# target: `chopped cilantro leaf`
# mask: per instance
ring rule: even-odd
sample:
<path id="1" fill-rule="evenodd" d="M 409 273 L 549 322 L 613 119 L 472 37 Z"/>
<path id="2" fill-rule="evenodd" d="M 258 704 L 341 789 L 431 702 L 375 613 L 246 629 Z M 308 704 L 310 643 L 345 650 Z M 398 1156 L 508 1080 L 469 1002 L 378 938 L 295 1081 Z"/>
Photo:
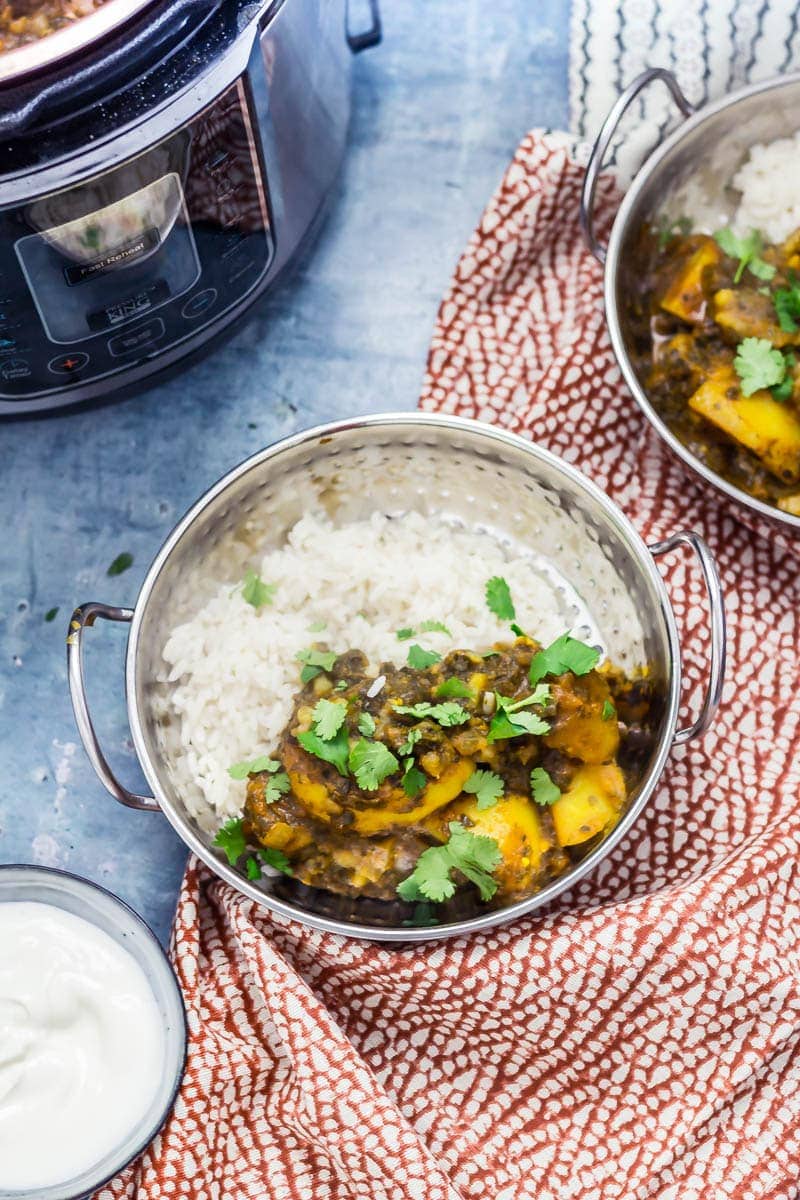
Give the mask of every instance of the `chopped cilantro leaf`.
<path id="1" fill-rule="evenodd" d="M 439 632 L 451 637 L 453 636 L 448 627 L 442 622 L 435 620 L 425 620 L 419 625 L 419 633 L 434 632 Z"/>
<path id="2" fill-rule="evenodd" d="M 787 333 L 796 333 L 800 328 L 798 321 L 800 314 L 800 287 L 797 282 L 797 278 L 791 274 L 789 287 L 777 289 L 772 297 L 781 330 Z"/>
<path id="3" fill-rule="evenodd" d="M 281 851 L 272 847 L 264 847 L 259 850 L 260 856 L 267 865 L 287 875 L 293 874 L 288 857 Z"/>
<path id="4" fill-rule="evenodd" d="M 284 771 L 272 776 L 265 782 L 264 799 L 265 803 L 270 804 L 274 803 L 283 795 L 289 792 L 291 787 L 288 775 Z"/>
<path id="5" fill-rule="evenodd" d="M 780 351 L 774 348 L 767 339 L 750 337 L 739 343 L 734 361 L 734 367 L 739 378 L 742 394 L 747 397 L 759 390 L 779 385 L 783 382 L 786 374 L 786 361 Z"/>
<path id="6" fill-rule="evenodd" d="M 325 630 L 327 626 L 325 620 L 318 620 L 311 624 L 308 628 L 308 632 L 316 633 L 321 632 Z"/>
<path id="7" fill-rule="evenodd" d="M 606 699 L 604 702 L 601 713 L 601 719 L 604 721 L 608 721 L 616 717 L 616 709 L 614 705 L 611 701 Z"/>
<path id="8" fill-rule="evenodd" d="M 415 798 L 424 788 L 427 782 L 427 778 L 423 772 L 415 765 L 413 758 L 408 757 L 404 762 L 404 772 L 401 782 L 404 792 L 411 798 Z"/>
<path id="9" fill-rule="evenodd" d="M 474 692 L 461 680 L 454 676 L 451 676 L 436 687 L 435 693 L 436 697 L 445 699 L 458 698 L 475 699 Z"/>
<path id="10" fill-rule="evenodd" d="M 245 760 L 237 763 L 228 768 L 228 775 L 235 780 L 242 780 L 257 772 L 277 772 L 280 768 L 280 763 L 268 756 L 260 756 L 251 760 Z"/>
<path id="11" fill-rule="evenodd" d="M 577 676 L 589 673 L 597 664 L 600 659 L 600 652 L 565 632 L 547 647 L 535 654 L 531 662 L 529 673 L 530 680 L 533 685 L 547 675 L 560 675 L 570 671 Z"/>
<path id="12" fill-rule="evenodd" d="M 332 739 L 326 741 L 319 737 L 317 733 L 312 730 L 300 733 L 297 738 L 300 745 L 309 753 L 333 765 L 342 776 L 348 777 L 348 765 L 349 741 L 346 729 L 343 725 Z"/>
<path id="13" fill-rule="evenodd" d="M 520 736 L 526 733 L 532 735 L 541 735 L 550 731 L 550 725 L 537 714 L 523 711 L 527 706 L 545 704 L 550 698 L 550 686 L 539 684 L 531 695 L 518 701 L 514 701 L 495 692 L 496 711 L 489 725 L 487 738 L 488 742 Z"/>
<path id="14" fill-rule="evenodd" d="M 437 926 L 439 924 L 438 920 L 434 917 L 430 902 L 422 901 L 415 905 L 414 912 L 411 918 L 402 922 L 405 927 L 413 927 L 420 928 Z"/>
<path id="15" fill-rule="evenodd" d="M 323 698 L 318 701 L 314 708 L 312 715 L 314 731 L 323 741 L 329 741 L 338 733 L 344 722 L 346 714 L 346 703 L 335 701 L 330 701 Z"/>
<path id="16" fill-rule="evenodd" d="M 485 589 L 485 595 L 487 606 L 500 620 L 514 620 L 516 616 L 515 608 L 512 600 L 508 583 L 503 577 L 495 576 L 487 581 Z"/>
<path id="17" fill-rule="evenodd" d="M 346 690 L 349 686 L 348 681 L 344 680 L 339 680 L 334 687 L 334 691 L 338 692 Z"/>
<path id="18" fill-rule="evenodd" d="M 395 711 L 400 714 L 413 716 L 421 720 L 428 717 L 444 727 L 450 727 L 466 723 L 470 718 L 470 714 L 460 705 L 453 701 L 434 705 L 427 702 L 422 702 L 412 706 L 394 705 Z"/>
<path id="19" fill-rule="evenodd" d="M 515 636 L 519 638 L 527 638 L 528 636 L 516 622 L 512 622 L 510 627 Z"/>
<path id="20" fill-rule="evenodd" d="M 500 652 L 496 650 L 490 650 L 485 652 L 480 656 L 484 659 L 487 659 L 498 656 Z"/>
<path id="21" fill-rule="evenodd" d="M 794 374 L 797 363 L 796 357 L 792 351 L 787 351 L 784 357 L 786 365 L 786 375 L 781 383 L 770 388 L 773 398 L 780 402 L 788 400 L 793 396 L 795 379 Z"/>
<path id="22" fill-rule="evenodd" d="M 277 585 L 264 583 L 260 575 L 250 568 L 245 575 L 242 587 L 242 598 L 257 611 L 263 607 L 272 604 Z"/>
<path id="23" fill-rule="evenodd" d="M 249 880 L 254 881 L 260 879 L 262 874 L 260 865 L 255 857 L 249 856 L 246 861 L 245 864 L 246 875 Z"/>
<path id="24" fill-rule="evenodd" d="M 691 222 L 689 218 L 685 217 L 680 217 L 671 221 L 664 213 L 659 221 L 657 243 L 660 250 L 665 249 L 669 242 L 679 234 L 686 237 L 691 231 Z"/>
<path id="25" fill-rule="evenodd" d="M 213 844 L 222 849 L 227 858 L 229 865 L 235 866 L 239 859 L 246 852 L 246 841 L 243 831 L 243 818 L 232 818 L 223 825 L 217 832 Z"/>
<path id="26" fill-rule="evenodd" d="M 362 790 L 371 791 L 377 790 L 381 783 L 399 767 L 398 760 L 386 746 L 379 742 L 371 742 L 361 738 L 351 749 L 349 755 L 349 766 Z"/>
<path id="27" fill-rule="evenodd" d="M 107 569 L 107 576 L 112 577 L 117 576 L 123 573 L 131 567 L 134 560 L 132 555 L 126 551 L 118 555 L 112 562 Z"/>
<path id="28" fill-rule="evenodd" d="M 396 631 L 396 638 L 401 641 L 408 640 L 416 635 L 416 631 L 414 628 L 406 627 Z"/>
<path id="29" fill-rule="evenodd" d="M 397 886 L 397 892 L 405 901 L 418 902 L 426 900 L 441 902 L 452 897 L 457 889 L 451 877 L 452 870 L 458 870 L 477 886 L 482 900 L 489 900 L 495 894 L 498 885 L 491 873 L 503 860 L 498 844 L 493 838 L 474 834 L 455 821 L 448 826 L 450 835 L 448 842 L 441 846 L 432 847 L 422 852 L 411 875 Z"/>
<path id="30" fill-rule="evenodd" d="M 407 659 L 407 664 L 414 669 L 424 669 L 441 661 L 441 655 L 434 651 L 429 651 L 415 643 L 409 649 Z"/>
<path id="31" fill-rule="evenodd" d="M 298 652 L 294 657 L 297 661 L 305 664 L 301 671 L 301 682 L 306 683 L 322 673 L 331 671 L 338 656 L 333 652 L 320 651 L 310 648 Z"/>
<path id="32" fill-rule="evenodd" d="M 411 755 L 414 747 L 421 738 L 422 734 L 421 730 L 417 728 L 413 728 L 408 731 L 406 739 L 397 750 L 403 756 Z"/>
<path id="33" fill-rule="evenodd" d="M 370 737 L 375 733 L 376 724 L 372 715 L 367 712 L 362 712 L 359 717 L 357 723 L 358 731 L 366 737 Z"/>
<path id="34" fill-rule="evenodd" d="M 53 621 L 57 615 L 59 611 L 59 607 L 57 606 L 52 608 L 51 608 L 45 613 L 44 620 L 49 623 Z"/>
<path id="35" fill-rule="evenodd" d="M 537 767 L 531 771 L 530 780 L 533 801 L 542 806 L 550 806 L 558 800 L 561 794 L 560 790 L 556 785 L 547 771 L 541 767 Z"/>
<path id="36" fill-rule="evenodd" d="M 500 776 L 489 770 L 478 769 L 472 773 L 463 786 L 463 792 L 476 795 L 477 801 L 477 809 L 481 811 L 493 807 L 499 798 L 504 794 L 505 784 Z"/>
<path id="37" fill-rule="evenodd" d="M 724 228 L 714 233 L 714 239 L 726 255 L 739 261 L 733 283 L 739 283 L 745 270 L 749 269 L 760 280 L 769 280 L 774 276 L 776 268 L 763 260 L 760 256 L 763 247 L 760 234 L 755 230 L 750 230 L 746 236 L 738 237 L 730 228 Z"/>

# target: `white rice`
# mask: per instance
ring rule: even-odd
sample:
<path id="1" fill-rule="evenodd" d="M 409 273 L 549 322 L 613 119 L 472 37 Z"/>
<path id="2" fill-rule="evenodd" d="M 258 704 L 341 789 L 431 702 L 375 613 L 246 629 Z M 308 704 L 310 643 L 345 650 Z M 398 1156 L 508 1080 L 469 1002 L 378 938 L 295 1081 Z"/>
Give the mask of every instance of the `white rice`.
<path id="1" fill-rule="evenodd" d="M 283 548 L 270 550 L 254 565 L 265 582 L 277 585 L 272 605 L 257 611 L 241 597 L 241 579 L 220 581 L 213 595 L 194 617 L 171 631 L 162 654 L 169 665 L 170 707 L 179 722 L 183 758 L 179 774 L 196 782 L 200 792 L 186 798 L 188 808 L 206 825 L 238 815 L 244 802 L 245 784 L 232 781 L 226 771 L 231 764 L 273 751 L 289 716 L 300 681 L 296 653 L 318 642 L 339 653 L 352 649 L 364 650 L 374 671 L 385 660 L 402 665 L 412 642 L 397 640 L 396 631 L 431 619 L 443 622 L 453 634 L 423 633 L 413 640 L 443 654 L 456 647 L 484 651 L 496 640 L 510 638 L 508 623 L 496 619 L 485 604 L 485 584 L 491 576 L 502 575 L 510 586 L 520 626 L 545 643 L 569 628 L 582 637 L 591 629 L 580 600 L 545 561 L 505 546 L 489 533 L 457 529 L 413 512 L 395 520 L 380 515 L 336 529 L 324 516 L 306 516 L 293 527 Z M 317 622 L 326 622 L 324 631 L 310 631 Z"/>
<path id="2" fill-rule="evenodd" d="M 666 210 L 670 219 L 686 216 L 691 220 L 693 232 L 711 234 L 728 225 L 740 236 L 754 229 L 761 233 L 767 242 L 781 242 L 800 227 L 800 130 L 792 136 L 752 145 L 738 170 L 729 178 L 714 156 L 680 187 L 669 200 Z"/>

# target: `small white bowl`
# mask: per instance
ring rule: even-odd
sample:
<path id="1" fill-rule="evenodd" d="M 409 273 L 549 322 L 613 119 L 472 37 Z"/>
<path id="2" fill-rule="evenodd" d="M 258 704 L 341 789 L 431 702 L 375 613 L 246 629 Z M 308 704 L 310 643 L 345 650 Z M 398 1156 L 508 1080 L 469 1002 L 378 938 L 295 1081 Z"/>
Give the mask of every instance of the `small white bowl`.
<path id="1" fill-rule="evenodd" d="M 59 908 L 93 924 L 130 953 L 143 971 L 152 991 L 163 1022 L 164 1046 L 161 1080 L 148 1109 L 120 1143 L 80 1175 L 48 1187 L 9 1191 L 0 1189 L 0 1200 L 77 1200 L 96 1191 L 136 1157 L 156 1136 L 170 1112 L 184 1073 L 187 1048 L 187 1028 L 184 1004 L 174 971 L 160 943 L 142 918 L 116 896 L 88 880 L 60 870 L 26 865 L 0 866 L 0 903 L 18 901 L 43 903 Z"/>

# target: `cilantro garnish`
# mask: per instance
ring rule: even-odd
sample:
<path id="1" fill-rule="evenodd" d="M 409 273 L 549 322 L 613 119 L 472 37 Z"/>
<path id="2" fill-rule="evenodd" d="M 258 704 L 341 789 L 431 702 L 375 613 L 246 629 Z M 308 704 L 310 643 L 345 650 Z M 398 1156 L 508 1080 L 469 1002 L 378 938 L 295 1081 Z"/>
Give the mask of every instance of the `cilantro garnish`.
<path id="1" fill-rule="evenodd" d="M 533 705 L 545 705 L 551 697 L 549 685 L 539 683 L 530 696 L 517 701 L 494 692 L 496 709 L 489 726 L 487 740 L 491 742 L 518 736 L 525 734 L 540 735 L 550 731 L 550 725 L 537 715 L 522 710 Z"/>
<path id="2" fill-rule="evenodd" d="M 516 622 L 512 622 L 510 627 L 515 636 L 519 638 L 528 638 L 528 636 Z"/>
<path id="3" fill-rule="evenodd" d="M 419 625 L 418 629 L 414 628 L 406 627 L 396 631 L 396 638 L 401 641 L 408 640 L 420 633 L 435 632 L 439 632 L 451 637 L 453 636 L 451 631 L 445 624 L 440 621 L 434 620 L 425 620 Z"/>
<path id="4" fill-rule="evenodd" d="M 425 775 L 415 764 L 413 758 L 409 757 L 404 760 L 404 772 L 401 782 L 403 789 L 408 796 L 413 799 L 423 790 L 427 783 L 427 779 Z"/>
<path id="5" fill-rule="evenodd" d="M 318 620 L 311 624 L 308 628 L 308 632 L 316 633 L 324 631 L 327 627 L 326 621 L 322 620 Z"/>
<path id="6" fill-rule="evenodd" d="M 790 281 L 788 287 L 776 290 L 772 298 L 781 330 L 787 333 L 796 333 L 800 327 L 797 322 L 800 317 L 800 287 L 794 273 L 790 273 Z"/>
<path id="7" fill-rule="evenodd" d="M 763 260 L 760 256 L 763 247 L 761 235 L 755 230 L 750 230 L 746 236 L 738 237 L 730 228 L 724 228 L 714 233 L 714 239 L 726 255 L 739 260 L 733 283 L 739 283 L 746 268 L 760 280 L 770 280 L 775 274 L 776 268 Z"/>
<path id="8" fill-rule="evenodd" d="M 364 791 L 375 791 L 385 779 L 399 768 L 399 763 L 396 757 L 386 746 L 379 742 L 372 742 L 362 738 L 351 749 L 349 755 L 349 766 L 358 784 Z"/>
<path id="9" fill-rule="evenodd" d="M 435 690 L 435 695 L 442 699 L 458 698 L 475 699 L 474 692 L 461 680 L 454 676 L 452 676 L 439 684 Z"/>
<path id="10" fill-rule="evenodd" d="M 333 690 L 336 692 L 345 691 L 349 686 L 348 681 L 342 679 L 337 682 Z"/>
<path id="11" fill-rule="evenodd" d="M 739 343 L 734 361 L 734 367 L 739 378 L 742 394 L 747 397 L 761 389 L 770 388 L 783 383 L 785 378 L 787 365 L 784 356 L 767 339 L 750 337 Z"/>
<path id="12" fill-rule="evenodd" d="M 338 733 L 344 722 L 346 714 L 346 703 L 327 700 L 323 698 L 318 701 L 313 710 L 312 717 L 314 732 L 324 741 L 330 741 Z"/>
<path id="13" fill-rule="evenodd" d="M 588 673 L 597 665 L 601 652 L 566 633 L 559 637 L 547 647 L 534 655 L 530 666 L 529 677 L 532 684 L 537 683 L 547 675 L 560 675 L 570 671 L 576 675 L 583 675 Z"/>
<path id="14" fill-rule="evenodd" d="M 131 567 L 134 560 L 132 554 L 124 552 L 118 555 L 112 562 L 107 569 L 107 576 L 112 577 L 117 576 L 123 573 Z"/>
<path id="15" fill-rule="evenodd" d="M 291 789 L 289 778 L 285 772 L 281 772 L 273 775 L 265 781 L 264 798 L 265 803 L 270 804 L 274 803 L 283 795 L 287 794 Z"/>
<path id="16" fill-rule="evenodd" d="M 463 792 L 476 795 L 477 801 L 476 808 L 480 811 L 493 807 L 504 793 L 505 783 L 500 776 L 489 770 L 477 769 L 470 776 L 463 785 Z"/>
<path id="17" fill-rule="evenodd" d="M 541 806 L 550 806 L 558 800 L 561 794 L 560 790 L 554 782 L 548 772 L 543 767 L 536 767 L 531 771 L 530 780 L 533 801 Z"/>
<path id="18" fill-rule="evenodd" d="M 358 731 L 366 737 L 370 737 L 374 734 L 376 727 L 375 719 L 367 712 L 362 712 L 358 718 L 357 725 Z"/>
<path id="19" fill-rule="evenodd" d="M 657 244 L 659 249 L 663 250 L 671 240 L 679 234 L 683 236 L 688 236 L 692 227 L 690 218 L 684 217 L 680 217 L 671 221 L 664 213 L 660 219 L 658 229 Z"/>
<path id="20" fill-rule="evenodd" d="M 222 849 L 227 858 L 229 865 L 235 866 L 239 859 L 246 851 L 246 841 L 243 830 L 243 818 L 232 818 L 219 828 L 212 844 Z"/>
<path id="21" fill-rule="evenodd" d="M 433 915 L 430 903 L 426 901 L 422 901 L 415 904 L 414 912 L 411 918 L 402 922 L 405 927 L 415 927 L 420 928 L 437 926 L 439 922 Z"/>
<path id="22" fill-rule="evenodd" d="M 407 664 L 414 669 L 424 669 L 441 661 L 441 655 L 434 651 L 429 651 L 415 643 L 409 649 L 407 659 Z"/>
<path id="23" fill-rule="evenodd" d="M 485 595 L 487 606 L 500 620 L 514 620 L 516 616 L 515 608 L 512 600 L 508 583 L 503 577 L 497 576 L 488 580 L 485 587 Z"/>
<path id="24" fill-rule="evenodd" d="M 396 631 L 396 638 L 401 641 L 408 640 L 416 635 L 416 630 L 410 627 L 406 627 Z"/>
<path id="25" fill-rule="evenodd" d="M 604 721 L 608 721 L 616 717 L 616 709 L 614 705 L 610 700 L 606 699 L 604 702 L 601 713 L 601 719 Z"/>
<path id="26" fill-rule="evenodd" d="M 261 868 L 256 858 L 249 856 L 246 861 L 245 864 L 246 875 L 249 880 L 254 881 L 261 878 Z"/>
<path id="27" fill-rule="evenodd" d="M 792 351 L 787 351 L 784 356 L 786 367 L 786 373 L 782 382 L 778 385 L 773 386 L 770 390 L 773 398 L 780 402 L 785 401 L 791 398 L 794 392 L 794 372 L 797 361 L 795 355 Z"/>
<path id="28" fill-rule="evenodd" d="M 285 874 L 289 875 L 293 874 L 288 857 L 281 851 L 272 847 L 264 847 L 259 850 L 260 856 L 267 865 Z"/>
<path id="29" fill-rule="evenodd" d="M 403 900 L 414 902 L 426 900 L 441 902 L 453 896 L 457 887 L 450 876 L 453 870 L 458 870 L 477 886 L 483 900 L 490 900 L 499 886 L 490 873 L 502 862 L 502 855 L 496 841 L 492 838 L 471 833 L 457 822 L 452 822 L 448 825 L 450 836 L 448 842 L 441 846 L 432 847 L 422 852 L 411 875 L 397 886 L 397 892 Z"/>
<path id="30" fill-rule="evenodd" d="M 434 705 L 428 702 L 423 702 L 410 706 L 394 704 L 394 708 L 397 713 L 411 716 L 421 719 L 429 718 L 446 728 L 466 723 L 470 718 L 470 714 L 460 705 L 452 701 Z"/>
<path id="31" fill-rule="evenodd" d="M 304 664 L 300 674 L 301 682 L 306 683 L 322 673 L 331 671 L 338 656 L 333 652 L 321 651 L 311 648 L 297 652 L 295 656 L 296 660 Z"/>
<path id="32" fill-rule="evenodd" d="M 59 607 L 57 606 L 52 608 L 51 608 L 45 613 L 44 620 L 49 623 L 53 621 L 57 615 L 59 611 Z"/>
<path id="33" fill-rule="evenodd" d="M 277 585 L 264 583 L 260 575 L 252 569 L 248 569 L 245 575 L 241 590 L 243 599 L 257 611 L 263 607 L 272 604 Z"/>
<path id="34" fill-rule="evenodd" d="M 422 736 L 422 731 L 418 728 L 411 728 L 408 732 L 406 739 L 398 749 L 398 753 L 404 756 L 410 755 L 414 747 Z"/>
<path id="35" fill-rule="evenodd" d="M 251 760 L 244 760 L 232 765 L 228 769 L 229 776 L 235 780 L 242 780 L 255 773 L 262 772 L 268 772 L 273 773 L 279 771 L 281 763 L 267 756 L 263 755 Z"/>
<path id="36" fill-rule="evenodd" d="M 313 730 L 300 733 L 297 738 L 299 744 L 309 753 L 333 765 L 342 776 L 348 777 L 348 765 L 349 741 L 346 729 L 343 725 L 332 739 L 325 741 Z"/>

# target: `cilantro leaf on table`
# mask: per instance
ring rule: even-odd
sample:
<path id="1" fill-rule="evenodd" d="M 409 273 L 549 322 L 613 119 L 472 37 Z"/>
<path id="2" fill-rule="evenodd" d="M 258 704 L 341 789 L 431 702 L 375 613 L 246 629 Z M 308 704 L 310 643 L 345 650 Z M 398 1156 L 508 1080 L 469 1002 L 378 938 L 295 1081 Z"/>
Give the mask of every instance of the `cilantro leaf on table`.
<path id="1" fill-rule="evenodd" d="M 473 690 L 461 680 L 454 676 L 451 676 L 436 687 L 435 694 L 437 698 L 447 699 L 456 698 L 475 699 Z"/>
<path id="2" fill-rule="evenodd" d="M 561 795 L 561 791 L 553 781 L 549 773 L 543 767 L 536 767 L 531 771 L 530 779 L 532 798 L 539 806 L 549 806 L 555 803 Z"/>
<path id="3" fill-rule="evenodd" d="M 616 717 L 617 713 L 615 706 L 610 700 L 606 699 L 603 704 L 601 715 L 601 719 L 604 721 L 608 721 Z"/>
<path id="4" fill-rule="evenodd" d="M 482 900 L 490 900 L 499 886 L 491 873 L 503 859 L 497 842 L 492 838 L 472 833 L 457 822 L 451 822 L 448 827 L 450 836 L 446 844 L 424 850 L 418 859 L 413 872 L 397 886 L 397 891 L 402 899 L 412 902 L 428 900 L 439 903 L 455 895 L 456 886 L 450 874 L 456 869 L 477 886 Z"/>
<path id="5" fill-rule="evenodd" d="M 742 394 L 747 398 L 758 390 L 770 388 L 783 383 L 786 375 L 787 363 L 782 353 L 773 347 L 767 339 L 750 337 L 739 343 L 734 361 L 734 368 L 739 378 Z"/>
<path id="6" fill-rule="evenodd" d="M 376 791 L 383 781 L 399 768 L 398 758 L 382 743 L 369 741 L 362 737 L 350 750 L 348 764 L 359 786 L 366 791 Z"/>
<path id="7" fill-rule="evenodd" d="M 451 727 L 463 724 L 470 719 L 470 714 L 460 705 L 453 700 L 435 705 L 428 702 L 421 702 L 410 706 L 393 704 L 396 712 L 402 715 L 409 715 L 421 720 L 429 718 L 436 722 L 444 727 Z"/>
<path id="8" fill-rule="evenodd" d="M 280 762 L 265 755 L 249 760 L 244 760 L 232 765 L 228 769 L 229 776 L 235 780 L 242 780 L 255 773 L 264 772 L 274 773 L 280 769 Z"/>
<path id="9" fill-rule="evenodd" d="M 241 589 L 243 599 L 257 611 L 264 607 L 272 604 L 277 585 L 265 583 L 259 574 L 251 569 L 247 569 Z"/>
<path id="10" fill-rule="evenodd" d="M 441 661 L 441 654 L 434 651 L 428 651 L 415 642 L 409 649 L 407 659 L 407 664 L 414 669 L 424 669 Z"/>
<path id="11" fill-rule="evenodd" d="M 739 261 L 733 283 L 739 283 L 745 270 L 749 269 L 751 273 L 761 280 L 771 280 L 775 274 L 776 268 L 760 257 L 763 246 L 761 235 L 753 228 L 745 236 L 739 237 L 729 228 L 724 228 L 714 233 L 714 239 L 726 255 Z"/>
<path id="12" fill-rule="evenodd" d="M 532 658 L 529 673 L 530 683 L 535 684 L 547 675 L 560 675 L 570 671 L 577 676 L 587 674 L 596 666 L 600 659 L 600 651 L 573 637 L 568 633 L 564 633 L 552 642 L 549 646 L 538 652 Z"/>
<path id="13" fill-rule="evenodd" d="M 375 721 L 371 714 L 365 711 L 360 714 L 357 721 L 357 728 L 360 733 L 366 737 L 370 737 L 375 733 L 376 725 Z"/>
<path id="14" fill-rule="evenodd" d="M 334 766 L 343 777 L 347 777 L 349 773 L 348 768 L 349 741 L 346 729 L 343 725 L 332 739 L 324 740 L 313 730 L 302 732 L 297 736 L 298 743 L 309 753 Z"/>
<path id="15" fill-rule="evenodd" d="M 345 702 L 331 701 L 323 698 L 318 701 L 313 710 L 312 717 L 314 732 L 324 741 L 330 741 L 338 732 L 344 723 L 347 709 Z"/>
<path id="16" fill-rule="evenodd" d="M 514 620 L 516 616 L 515 608 L 511 596 L 509 585 L 503 577 L 496 576 L 489 579 L 485 586 L 485 595 L 487 607 L 501 620 Z"/>
<path id="17" fill-rule="evenodd" d="M 407 796 L 413 799 L 423 790 L 427 783 L 427 778 L 423 772 L 416 766 L 413 758 L 409 757 L 404 760 L 404 771 L 401 782 L 402 787 Z"/>
<path id="18" fill-rule="evenodd" d="M 504 780 L 498 775 L 490 770 L 477 769 L 470 776 L 463 785 L 463 792 L 476 795 L 478 811 L 483 811 L 494 806 L 499 798 L 504 794 L 505 788 Z"/>
<path id="19" fill-rule="evenodd" d="M 51 608 L 45 612 L 44 621 L 48 623 L 53 622 L 59 611 L 59 607 L 58 606 Z"/>
<path id="20" fill-rule="evenodd" d="M 107 576 L 112 577 L 120 575 L 130 568 L 134 561 L 132 554 L 126 552 L 122 552 L 113 560 L 107 569 Z"/>
<path id="21" fill-rule="evenodd" d="M 245 853 L 247 845 L 243 830 L 243 818 L 232 818 L 220 827 L 214 839 L 213 844 L 223 850 L 230 866 L 235 866 L 241 856 Z"/>
<path id="22" fill-rule="evenodd" d="M 333 652 L 316 650 L 312 647 L 298 652 L 295 656 L 296 661 L 304 664 L 300 674 L 301 682 L 306 683 L 322 673 L 331 671 L 339 655 Z"/>

